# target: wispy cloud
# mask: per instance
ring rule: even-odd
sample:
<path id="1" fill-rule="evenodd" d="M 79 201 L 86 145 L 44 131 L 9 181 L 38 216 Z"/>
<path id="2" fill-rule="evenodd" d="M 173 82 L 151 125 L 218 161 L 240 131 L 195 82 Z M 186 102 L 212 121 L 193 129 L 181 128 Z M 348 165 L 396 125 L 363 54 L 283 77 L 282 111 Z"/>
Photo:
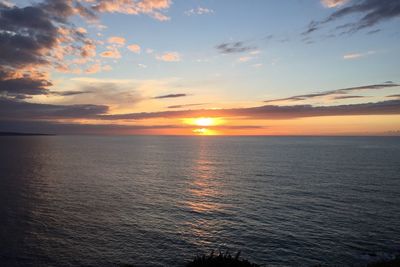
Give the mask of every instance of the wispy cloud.
<path id="1" fill-rule="evenodd" d="M 365 53 L 348 53 L 344 55 L 343 54 L 343 59 L 348 60 L 356 59 L 365 57 L 371 55 L 375 54 L 377 52 L 373 51 L 369 51 Z"/>
<path id="2" fill-rule="evenodd" d="M 385 97 L 389 98 L 400 98 L 400 94 L 395 94 L 393 95 L 389 95 Z"/>
<path id="3" fill-rule="evenodd" d="M 306 31 L 303 32 L 304 36 L 317 30 L 324 25 L 344 18 L 352 18 L 353 15 L 359 14 L 361 16 L 357 16 L 358 20 L 340 25 L 335 29 L 343 31 L 341 33 L 349 33 L 356 32 L 363 29 L 372 27 L 389 20 L 400 17 L 400 1 L 396 0 L 361 0 L 357 1 L 352 1 L 332 13 L 331 15 L 324 19 L 319 21 L 312 21 L 309 25 Z M 328 7 L 335 7 L 340 6 L 347 1 L 341 1 L 329 0 L 327 1 L 321 1 Z"/>
<path id="4" fill-rule="evenodd" d="M 348 0 L 321 0 L 321 2 L 325 7 L 330 8 L 338 7 L 343 5 L 347 3 L 348 2 L 350 1 Z"/>
<path id="5" fill-rule="evenodd" d="M 363 57 L 363 54 L 359 53 L 350 53 L 343 55 L 343 59 L 347 59 L 345 60 L 351 59 L 355 59 Z"/>
<path id="6" fill-rule="evenodd" d="M 253 60 L 253 57 L 247 56 L 242 56 L 244 57 L 240 57 L 238 60 L 238 61 L 244 63 L 242 62 L 247 62 L 251 60 L 252 58 Z"/>
<path id="7" fill-rule="evenodd" d="M 191 107 L 205 105 L 208 103 L 195 103 L 193 104 L 187 104 L 175 105 L 167 106 L 168 109 L 177 109 Z"/>
<path id="8" fill-rule="evenodd" d="M 245 44 L 244 42 L 229 42 L 227 43 L 222 43 L 216 46 L 217 51 L 223 54 L 228 54 L 241 53 L 250 51 L 258 49 L 257 48 L 257 47 Z"/>
<path id="9" fill-rule="evenodd" d="M 208 8 L 202 7 L 198 7 L 196 8 L 190 9 L 184 12 L 186 16 L 198 15 L 214 14 L 214 10 Z"/>
<path id="10" fill-rule="evenodd" d="M 52 91 L 51 93 L 52 95 L 61 96 L 70 96 L 86 94 L 93 93 L 92 91 L 88 90 L 86 91 Z"/>
<path id="11" fill-rule="evenodd" d="M 357 99 L 364 98 L 367 96 L 353 95 L 341 95 L 340 96 L 336 96 L 333 98 L 337 100 L 352 99 Z"/>
<path id="12" fill-rule="evenodd" d="M 175 94 L 171 94 L 161 95 L 153 97 L 153 99 L 160 99 L 171 98 L 186 97 L 187 95 L 188 94 L 181 93 L 177 93 Z"/>
<path id="13" fill-rule="evenodd" d="M 391 82 L 385 82 L 387 83 L 377 84 L 367 85 L 363 86 L 353 87 L 339 89 L 320 92 L 319 93 L 315 93 L 299 95 L 291 96 L 291 97 L 267 100 L 263 102 L 269 103 L 285 101 L 297 101 L 310 99 L 318 97 L 341 95 L 343 95 L 342 96 L 352 92 L 370 90 L 377 90 L 394 87 L 400 86 L 400 84 L 398 84 Z M 341 98 L 337 98 L 335 99 L 339 99 Z"/>

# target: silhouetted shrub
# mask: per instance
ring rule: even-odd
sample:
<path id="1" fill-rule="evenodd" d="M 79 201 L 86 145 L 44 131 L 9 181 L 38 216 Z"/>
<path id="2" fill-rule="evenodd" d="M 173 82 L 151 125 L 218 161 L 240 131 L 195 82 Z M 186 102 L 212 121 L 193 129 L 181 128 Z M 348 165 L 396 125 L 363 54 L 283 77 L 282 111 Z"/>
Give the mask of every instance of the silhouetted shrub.
<path id="1" fill-rule="evenodd" d="M 228 251 L 224 253 L 220 251 L 217 257 L 214 254 L 214 249 L 210 254 L 209 256 L 204 255 L 200 256 L 197 256 L 193 261 L 188 263 L 185 267 L 205 267 L 203 266 L 212 267 L 259 267 L 259 265 L 255 264 L 243 259 L 240 259 L 240 251 L 233 257 Z"/>
<path id="2" fill-rule="evenodd" d="M 400 258 L 398 255 L 395 259 L 387 261 L 381 261 L 376 263 L 368 264 L 368 267 L 400 267 Z"/>

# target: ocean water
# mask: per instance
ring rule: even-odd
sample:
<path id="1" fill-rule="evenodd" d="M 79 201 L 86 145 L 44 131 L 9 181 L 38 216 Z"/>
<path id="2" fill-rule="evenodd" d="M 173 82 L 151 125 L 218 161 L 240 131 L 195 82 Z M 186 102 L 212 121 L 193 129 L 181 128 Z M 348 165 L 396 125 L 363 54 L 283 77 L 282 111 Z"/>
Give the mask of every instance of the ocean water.
<path id="1" fill-rule="evenodd" d="M 400 251 L 400 138 L 392 137 L 167 137 L 163 136 L 107 137 L 83 136 L 27 136 L 23 137 L 0 137 L 0 266 L 116 266 L 122 263 L 129 263 L 138 266 L 181 266 L 199 253 L 208 253 L 213 249 L 241 251 L 244 258 L 269 266 L 310 266 L 320 263 L 329 266 L 343 266 L 362 265 L 369 261 L 382 257 L 389 257 Z"/>

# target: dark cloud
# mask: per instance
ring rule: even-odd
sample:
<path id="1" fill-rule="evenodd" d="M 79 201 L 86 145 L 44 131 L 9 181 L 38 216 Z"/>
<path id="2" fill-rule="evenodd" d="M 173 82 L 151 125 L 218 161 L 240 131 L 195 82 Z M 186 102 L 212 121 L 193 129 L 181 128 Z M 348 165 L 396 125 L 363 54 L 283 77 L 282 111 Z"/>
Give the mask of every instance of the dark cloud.
<path id="1" fill-rule="evenodd" d="M 44 64 L 48 62 L 44 55 L 43 51 L 50 49 L 56 44 L 57 34 L 57 28 L 50 17 L 44 10 L 37 6 L 29 6 L 24 8 L 14 7 L 0 7 L 0 65 L 15 68 L 25 65 L 40 64 Z"/>
<path id="2" fill-rule="evenodd" d="M 364 98 L 367 96 L 351 95 L 343 95 L 339 96 L 335 96 L 334 99 L 338 100 L 347 99 L 355 99 L 360 98 Z"/>
<path id="3" fill-rule="evenodd" d="M 373 27 L 383 22 L 400 17 L 400 1 L 396 0 L 355 0 L 350 2 L 350 4 L 345 6 L 334 12 L 328 17 L 321 21 L 312 21 L 308 26 L 307 30 L 303 33 L 304 35 L 309 34 L 315 31 L 325 24 L 333 22 L 345 17 L 351 17 L 354 15 L 360 15 L 361 17 L 356 21 L 338 26 L 337 29 L 344 30 L 344 33 L 356 32 L 362 29 Z"/>
<path id="4" fill-rule="evenodd" d="M 394 95 L 385 96 L 388 98 L 400 98 L 400 94 L 396 94 Z"/>
<path id="5" fill-rule="evenodd" d="M 97 19 L 97 15 L 92 8 L 83 6 L 79 1 L 67 0 L 46 0 L 41 3 L 38 6 L 52 15 L 52 19 L 61 23 L 67 23 L 69 17 L 73 15 L 77 14 L 87 19 L 92 20 Z"/>
<path id="6" fill-rule="evenodd" d="M 231 42 L 229 43 L 223 43 L 216 46 L 217 51 L 223 54 L 229 54 L 246 52 L 249 51 L 254 50 L 258 47 L 246 45 L 244 42 Z"/>
<path id="7" fill-rule="evenodd" d="M 195 104 L 190 104 L 174 105 L 169 106 L 166 108 L 172 109 L 176 109 L 189 107 L 198 106 L 205 105 L 208 103 L 197 103 Z"/>
<path id="8" fill-rule="evenodd" d="M 367 90 L 377 90 L 394 87 L 400 86 L 400 84 L 397 84 L 390 81 L 380 84 L 375 84 L 362 86 L 345 88 L 327 91 L 316 93 L 300 95 L 293 96 L 285 98 L 282 98 L 263 101 L 266 103 L 269 103 L 281 101 L 300 101 L 323 96 L 340 95 L 344 95 L 353 92 Z M 360 96 L 357 96 L 353 97 L 349 96 L 338 96 L 334 98 L 337 99 L 356 98 Z"/>
<path id="9" fill-rule="evenodd" d="M 93 91 L 87 90 L 85 91 L 51 91 L 52 96 L 53 95 L 60 96 L 72 96 L 77 95 L 88 94 L 93 93 Z"/>
<path id="10" fill-rule="evenodd" d="M 189 95 L 182 93 L 178 93 L 176 94 L 170 94 L 157 96 L 153 97 L 153 99 L 157 99 L 172 98 L 185 97 Z"/>
<path id="11" fill-rule="evenodd" d="M 400 115 L 400 99 L 371 103 L 330 106 L 297 105 L 287 106 L 283 106 L 267 105 L 255 107 L 243 108 L 221 109 L 207 109 L 153 112 L 133 113 L 126 114 L 106 115 L 109 111 L 108 106 L 100 105 L 56 105 L 32 103 L 2 98 L 0 98 L 0 120 L 4 121 L 1 131 L 21 131 L 22 129 L 14 126 L 23 121 L 24 123 L 19 125 L 38 125 L 38 128 L 29 128 L 28 132 L 65 133 L 79 132 L 94 133 L 102 133 L 102 128 L 106 132 L 105 128 L 109 129 L 109 132 L 120 133 L 122 128 L 127 131 L 131 131 L 135 128 L 129 125 L 115 126 L 83 124 L 59 124 L 53 120 L 68 119 L 117 120 L 141 120 L 155 118 L 174 118 L 197 117 L 217 117 L 270 120 L 303 118 L 308 117 L 362 115 Z M 172 125 L 168 126 L 137 126 L 136 130 L 156 127 L 161 128 L 191 128 L 194 126 L 178 126 Z M 259 128 L 262 126 L 214 126 L 218 129 L 234 129 Z M 52 128 L 39 128 L 39 125 L 45 125 Z M 48 130 L 44 129 L 57 129 L 57 132 Z"/>
<path id="12" fill-rule="evenodd" d="M 264 119 L 268 120 L 283 119 L 289 119 L 307 117 L 330 116 L 364 115 L 379 115 L 400 114 L 400 100 L 392 100 L 383 102 L 330 106 L 322 106 L 302 105 L 284 106 L 266 105 L 257 107 L 225 109 L 210 109 L 188 110 L 174 111 L 152 112 L 133 113 L 114 115 L 102 115 L 98 116 L 99 119 L 110 120 L 135 120 L 155 118 L 174 118 L 197 117 L 240 117 L 252 119 Z"/>
<path id="13" fill-rule="evenodd" d="M 375 34 L 382 31 L 381 29 L 377 29 L 369 31 L 366 33 L 370 35 Z"/>
<path id="14" fill-rule="evenodd" d="M 302 35 L 307 35 L 319 29 L 319 27 L 318 27 L 320 23 L 321 22 L 311 21 L 307 27 L 307 30 L 302 33 Z"/>
<path id="15" fill-rule="evenodd" d="M 31 103 L 9 99 L 4 98 L 0 98 L 0 118 L 4 119 L 15 120 L 26 120 L 30 119 L 34 120 L 41 119 L 51 119 L 74 118 L 92 118 L 98 115 L 105 114 L 109 111 L 108 106 L 102 105 L 92 105 L 88 104 L 84 105 L 59 105 L 47 104 Z"/>
<path id="16" fill-rule="evenodd" d="M 8 97 L 20 98 L 49 93 L 47 87 L 51 86 L 51 82 L 47 80 L 47 72 L 46 68 L 50 67 L 55 68 L 60 65 L 60 58 L 66 53 L 80 55 L 84 57 L 89 55 L 85 52 L 87 49 L 87 44 L 91 44 L 91 40 L 86 38 L 85 34 L 77 30 L 69 20 L 75 14 L 87 17 L 93 17 L 94 13 L 79 4 L 78 1 L 68 0 L 48 0 L 24 7 L 0 5 L 0 95 L 8 95 Z M 68 51 L 63 45 L 68 44 Z"/>
<path id="17" fill-rule="evenodd" d="M 163 129 L 193 129 L 194 125 L 128 125 L 106 124 L 88 124 L 68 123 L 64 123 L 48 121 L 23 121 L 25 120 L 18 121 L 0 120 L 0 133 L 8 132 L 27 133 L 57 134 L 67 135 L 70 134 L 120 134 L 118 135 L 143 133 L 145 131 Z M 207 127 L 208 129 L 229 130 L 261 129 L 268 128 L 264 126 L 244 125 L 226 125 L 224 126 L 213 126 Z"/>
<path id="18" fill-rule="evenodd" d="M 32 77 L 28 75 L 30 74 L 25 74 L 21 77 L 13 77 L 11 73 L 0 69 L 0 95 L 2 94 L 11 97 L 21 98 L 25 96 L 26 97 L 33 95 L 47 95 L 49 92 L 48 87 L 52 85 L 52 83 L 43 78 L 39 77 Z"/>
<path id="19" fill-rule="evenodd" d="M 57 134 L 121 134 L 119 135 L 128 134 L 134 134 L 144 130 L 163 129 L 181 128 L 181 126 L 167 125 L 127 125 L 105 124 L 87 124 L 67 123 L 63 123 L 47 121 L 18 121 L 0 120 L 0 132 L 34 133 Z"/>

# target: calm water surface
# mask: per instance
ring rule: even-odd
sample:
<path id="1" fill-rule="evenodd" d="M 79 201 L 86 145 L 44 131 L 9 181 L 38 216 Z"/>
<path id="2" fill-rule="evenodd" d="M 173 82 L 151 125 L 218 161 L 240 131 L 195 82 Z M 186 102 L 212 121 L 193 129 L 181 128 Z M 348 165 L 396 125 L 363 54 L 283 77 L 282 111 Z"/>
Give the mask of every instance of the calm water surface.
<path id="1" fill-rule="evenodd" d="M 138 266 L 181 266 L 198 253 L 207 253 L 212 249 L 242 250 L 242 256 L 258 263 L 274 266 L 310 266 L 318 263 L 340 266 L 363 264 L 372 258 L 371 253 L 387 256 L 400 251 L 400 139 L 387 137 L 343 137 L 339 138 L 319 137 L 126 137 L 40 136 L 34 137 L 0 137 L 0 266 L 113 266 L 122 263 L 132 263 Z"/>

